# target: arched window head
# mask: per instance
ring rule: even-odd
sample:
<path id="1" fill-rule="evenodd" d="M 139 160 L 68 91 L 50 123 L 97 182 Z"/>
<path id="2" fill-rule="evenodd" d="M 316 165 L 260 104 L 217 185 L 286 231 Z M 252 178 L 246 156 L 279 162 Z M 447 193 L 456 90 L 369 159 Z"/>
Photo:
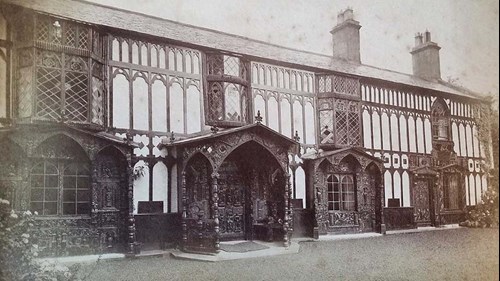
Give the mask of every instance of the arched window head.
<path id="1" fill-rule="evenodd" d="M 432 118 L 432 135 L 434 140 L 449 140 L 450 134 L 450 113 L 448 107 L 442 99 L 438 99 L 433 103 L 431 112 Z"/>

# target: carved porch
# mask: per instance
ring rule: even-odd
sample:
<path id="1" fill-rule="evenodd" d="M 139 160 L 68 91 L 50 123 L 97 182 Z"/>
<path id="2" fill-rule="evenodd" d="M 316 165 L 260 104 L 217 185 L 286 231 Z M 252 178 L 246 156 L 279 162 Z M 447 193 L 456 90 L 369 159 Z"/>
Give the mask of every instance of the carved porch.
<path id="1" fill-rule="evenodd" d="M 171 155 L 176 155 L 181 168 L 180 173 L 182 223 L 182 246 L 185 251 L 211 253 L 219 251 L 219 242 L 226 240 L 244 240 L 278 238 L 288 247 L 292 228 L 291 189 L 288 172 L 288 155 L 297 149 L 296 142 L 279 134 L 259 123 L 241 127 L 223 130 L 215 130 L 207 135 L 176 141 L 169 140 L 164 144 Z"/>

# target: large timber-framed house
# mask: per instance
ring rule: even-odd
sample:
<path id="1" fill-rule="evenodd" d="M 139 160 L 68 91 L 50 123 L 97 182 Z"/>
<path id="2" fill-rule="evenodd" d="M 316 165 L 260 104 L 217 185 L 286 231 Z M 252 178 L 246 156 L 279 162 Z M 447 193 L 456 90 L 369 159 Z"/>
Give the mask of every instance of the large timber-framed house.
<path id="1" fill-rule="evenodd" d="M 414 74 L 408 75 L 368 66 L 360 63 L 359 26 L 350 8 L 341 13 L 333 30 L 333 55 L 329 56 L 294 50 L 228 34 L 81 1 L 49 0 L 5 0 L 0 3 L 0 184 L 16 210 L 38 211 L 36 239 L 46 255 L 66 255 L 110 251 L 137 253 L 141 245 L 177 243 L 186 251 L 218 252 L 221 240 L 260 239 L 282 241 L 286 247 L 292 237 L 299 235 L 317 236 L 328 233 L 367 232 L 421 225 L 440 225 L 460 222 L 467 208 L 479 202 L 487 187 L 488 174 L 481 164 L 489 149 L 478 141 L 475 118 L 487 113 L 488 104 L 481 96 L 440 80 L 439 46 L 431 40 L 430 33 L 418 34 L 412 51 Z"/>

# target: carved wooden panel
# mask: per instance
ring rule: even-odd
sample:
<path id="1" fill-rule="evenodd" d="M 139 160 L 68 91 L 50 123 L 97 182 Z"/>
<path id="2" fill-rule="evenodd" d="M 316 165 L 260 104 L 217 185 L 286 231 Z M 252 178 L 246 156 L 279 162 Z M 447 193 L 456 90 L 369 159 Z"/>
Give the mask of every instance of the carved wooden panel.
<path id="1" fill-rule="evenodd" d="M 332 212 L 334 213 L 329 213 L 328 218 L 329 222 L 329 226 L 341 226 L 356 225 L 357 223 L 357 216 L 356 212 Z"/>
<path id="2" fill-rule="evenodd" d="M 219 199 L 218 201 L 221 239 L 229 238 L 238 239 L 245 239 L 245 226 L 248 214 L 246 209 L 249 202 L 247 202 L 248 191 L 242 177 L 243 176 L 234 162 L 226 161 L 219 169 Z"/>
<path id="3" fill-rule="evenodd" d="M 415 223 L 431 223 L 431 213 L 430 198 L 429 187 L 430 189 L 429 183 L 430 183 L 428 179 L 416 179 L 413 187 L 412 192 L 413 204 L 415 212 Z"/>
<path id="4" fill-rule="evenodd" d="M 42 256 L 52 256 L 92 254 L 97 252 L 100 248 L 99 237 L 99 231 L 91 227 L 90 220 L 72 219 L 60 219 L 58 220 L 40 220 L 36 221 L 36 230 L 32 233 L 34 240 L 38 245 Z"/>

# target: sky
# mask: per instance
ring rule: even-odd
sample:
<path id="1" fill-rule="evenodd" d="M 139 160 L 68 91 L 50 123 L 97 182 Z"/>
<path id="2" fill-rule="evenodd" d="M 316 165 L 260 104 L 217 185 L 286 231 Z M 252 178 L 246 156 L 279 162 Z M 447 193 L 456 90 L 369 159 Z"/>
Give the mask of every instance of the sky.
<path id="1" fill-rule="evenodd" d="M 495 0 L 383 0 L 356 0 L 348 1 L 316 0 L 312 1 L 298 0 L 250 0 L 244 1 L 230 0 L 89 0 L 96 3 L 120 8 L 197 26 L 234 34 L 292 48 L 325 54 L 332 54 L 332 40 L 329 31 L 336 25 L 337 13 L 350 6 L 354 11 L 355 17 L 362 26 L 360 31 L 361 43 L 361 62 L 365 64 L 396 71 L 411 74 L 412 66 L 410 51 L 414 44 L 415 33 L 430 30 L 433 41 L 440 45 L 441 75 L 443 80 L 453 79 L 463 86 L 476 92 L 498 96 L 499 88 L 499 2 Z"/>

